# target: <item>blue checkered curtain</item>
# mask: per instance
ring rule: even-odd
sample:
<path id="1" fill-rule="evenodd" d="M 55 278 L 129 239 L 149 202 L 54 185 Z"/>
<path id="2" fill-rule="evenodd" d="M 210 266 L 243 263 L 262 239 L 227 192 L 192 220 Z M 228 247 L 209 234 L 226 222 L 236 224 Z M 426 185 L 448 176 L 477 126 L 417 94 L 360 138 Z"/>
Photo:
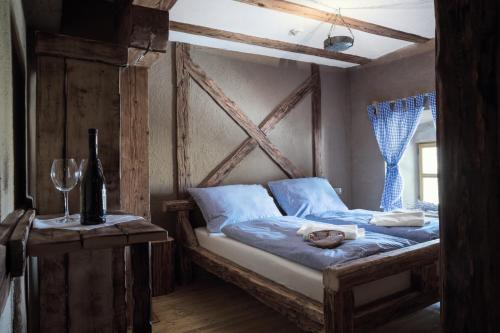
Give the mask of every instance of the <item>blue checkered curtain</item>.
<path id="1" fill-rule="evenodd" d="M 430 107 L 435 126 L 436 124 L 436 117 L 437 113 L 436 104 L 436 92 L 432 92 L 428 94 L 427 95 L 429 103 L 429 107 Z"/>
<path id="2" fill-rule="evenodd" d="M 403 207 L 402 203 L 403 181 L 399 171 L 398 164 L 402 156 L 415 132 L 420 119 L 424 104 L 424 95 L 413 96 L 405 99 L 396 101 L 392 109 L 389 102 L 378 103 L 375 108 L 374 104 L 368 107 L 368 115 L 374 131 L 382 156 L 386 163 L 386 171 L 384 188 L 381 201 L 381 208 L 385 211 L 389 211 Z"/>

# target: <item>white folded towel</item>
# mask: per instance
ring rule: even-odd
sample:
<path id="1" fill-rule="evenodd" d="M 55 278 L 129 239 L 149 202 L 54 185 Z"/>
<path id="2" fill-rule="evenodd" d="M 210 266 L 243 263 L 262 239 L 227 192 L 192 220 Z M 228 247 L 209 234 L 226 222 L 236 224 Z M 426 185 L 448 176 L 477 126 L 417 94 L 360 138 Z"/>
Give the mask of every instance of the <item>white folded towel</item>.
<path id="1" fill-rule="evenodd" d="M 365 229 L 360 228 L 356 225 L 334 225 L 325 223 L 315 222 L 304 223 L 298 230 L 296 234 L 301 235 L 306 239 L 307 235 L 315 231 L 328 230 L 333 230 L 340 231 L 344 232 L 346 240 L 354 240 L 358 238 L 363 238 L 365 235 Z"/>
<path id="2" fill-rule="evenodd" d="M 424 211 L 411 210 L 407 210 L 402 209 L 389 212 L 381 213 L 375 213 L 369 223 L 379 226 L 396 227 L 396 226 L 411 227 L 421 227 L 425 224 L 424 215 Z"/>

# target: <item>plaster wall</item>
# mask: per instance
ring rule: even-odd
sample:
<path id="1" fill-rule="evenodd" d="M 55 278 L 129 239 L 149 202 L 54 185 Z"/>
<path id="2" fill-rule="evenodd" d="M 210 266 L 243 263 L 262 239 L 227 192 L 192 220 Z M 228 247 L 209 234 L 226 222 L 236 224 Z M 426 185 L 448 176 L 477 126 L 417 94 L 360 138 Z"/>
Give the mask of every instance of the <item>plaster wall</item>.
<path id="1" fill-rule="evenodd" d="M 273 108 L 310 75 L 310 64 L 286 60 L 282 60 L 198 47 L 192 47 L 191 56 L 223 90 L 225 94 L 235 101 L 254 123 L 259 124 Z M 163 200 L 175 198 L 175 152 L 174 145 L 175 93 L 172 43 L 167 53 L 150 70 L 150 172 L 152 221 L 171 229 L 173 220 L 161 213 L 161 204 Z M 350 161 L 350 151 L 348 140 L 350 129 L 348 75 L 345 70 L 321 66 L 322 96 L 323 163 L 325 176 L 335 185 L 343 188 L 343 198 L 348 204 L 351 198 Z M 248 136 L 213 101 L 195 82 L 191 81 L 189 98 L 191 139 L 190 154 L 192 183 L 196 185 L 221 161 Z M 312 175 L 312 147 L 311 98 L 308 94 L 269 135 L 272 142 L 306 175 Z M 232 171 L 223 184 L 248 183 L 266 183 L 271 180 L 286 178 L 285 174 L 275 165 L 261 149 L 257 148 Z"/>

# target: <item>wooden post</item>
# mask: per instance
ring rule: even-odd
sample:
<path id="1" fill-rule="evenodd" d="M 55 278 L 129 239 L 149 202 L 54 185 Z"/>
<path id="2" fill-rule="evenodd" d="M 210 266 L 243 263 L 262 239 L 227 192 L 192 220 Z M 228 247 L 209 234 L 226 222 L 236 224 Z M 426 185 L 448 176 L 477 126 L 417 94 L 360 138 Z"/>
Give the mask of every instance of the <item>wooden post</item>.
<path id="1" fill-rule="evenodd" d="M 176 63 L 177 99 L 176 119 L 177 164 L 177 194 L 178 198 L 185 198 L 187 195 L 187 188 L 191 187 L 190 172 L 189 145 L 190 144 L 189 129 L 189 107 L 188 105 L 190 76 L 186 68 L 186 58 L 189 48 L 187 44 L 176 44 L 176 52 L 175 57 Z M 178 267 L 179 281 L 183 284 L 190 282 L 192 278 L 192 274 L 191 261 L 185 249 L 186 244 L 181 241 L 185 239 L 183 232 L 182 223 L 189 222 L 189 212 L 180 212 L 177 214 L 176 237 L 178 246 L 177 267 Z"/>
<path id="2" fill-rule="evenodd" d="M 149 108 L 148 85 L 148 69 L 141 67 L 132 66 L 120 69 L 120 95 L 121 111 L 120 146 L 121 172 L 120 183 L 121 205 L 121 210 L 149 219 L 150 217 L 150 199 L 149 176 Z M 134 160 L 134 164 L 129 162 Z"/>
<path id="3" fill-rule="evenodd" d="M 500 6 L 496 0 L 461 1 L 455 0 L 440 0 L 435 3 L 437 44 L 436 75 L 438 105 L 437 136 L 440 171 L 439 169 L 442 299 L 441 306 L 442 332 L 497 332 L 500 313 L 500 256 L 497 245 L 500 232 L 500 150 Z"/>
<path id="4" fill-rule="evenodd" d="M 319 65 L 315 64 L 311 64 L 311 74 L 314 79 L 311 102 L 312 104 L 312 111 L 313 149 L 313 170 L 314 176 L 322 176 L 322 147 L 321 114 L 321 83 Z"/>
<path id="5" fill-rule="evenodd" d="M 186 55 L 189 49 L 187 44 L 176 44 L 176 52 L 175 57 L 176 61 L 177 95 L 176 99 L 177 103 L 176 116 L 177 140 L 177 188 L 178 198 L 185 198 L 187 194 L 186 191 L 191 185 L 190 176 L 190 161 L 188 153 L 190 144 L 189 129 L 189 108 L 188 104 L 189 96 L 190 77 L 188 72 L 186 69 Z"/>

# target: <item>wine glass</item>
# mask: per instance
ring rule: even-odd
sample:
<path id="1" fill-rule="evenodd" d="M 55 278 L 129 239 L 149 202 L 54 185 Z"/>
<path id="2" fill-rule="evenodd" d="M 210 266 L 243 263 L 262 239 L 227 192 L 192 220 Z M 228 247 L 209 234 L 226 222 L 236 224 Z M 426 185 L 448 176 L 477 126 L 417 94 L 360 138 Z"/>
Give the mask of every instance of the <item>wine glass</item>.
<path id="1" fill-rule="evenodd" d="M 75 187 L 78 182 L 79 174 L 79 169 L 75 160 L 73 159 L 55 159 L 52 164 L 51 171 L 51 178 L 57 190 L 63 192 L 64 198 L 65 214 L 63 218 L 58 221 L 61 223 L 68 223 L 72 222 L 72 221 L 69 215 L 68 198 L 68 193 Z"/>

